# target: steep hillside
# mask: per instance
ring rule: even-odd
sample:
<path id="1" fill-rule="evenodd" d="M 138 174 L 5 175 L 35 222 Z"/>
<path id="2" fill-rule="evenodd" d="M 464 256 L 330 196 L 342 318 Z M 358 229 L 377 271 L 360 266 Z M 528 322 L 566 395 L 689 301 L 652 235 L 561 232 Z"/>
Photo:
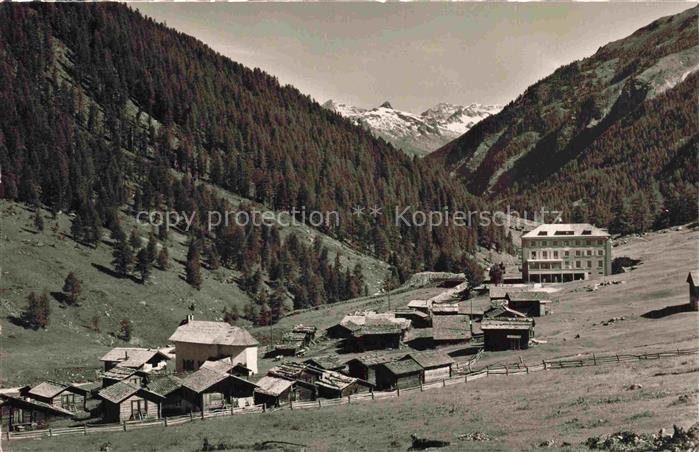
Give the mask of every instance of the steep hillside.
<path id="1" fill-rule="evenodd" d="M 430 161 L 440 164 L 467 182 L 470 191 L 513 203 L 516 208 L 538 209 L 543 206 L 562 209 L 570 216 L 588 219 L 621 232 L 646 229 L 655 221 L 660 225 L 688 221 L 696 215 L 696 209 L 686 207 L 696 198 L 696 185 L 699 180 L 696 163 L 685 165 L 678 163 L 695 149 L 699 126 L 696 110 L 696 99 L 699 63 L 699 35 L 697 31 L 697 15 L 699 8 L 695 7 L 680 14 L 657 20 L 628 37 L 601 47 L 595 55 L 560 68 L 550 76 L 533 85 L 499 113 L 484 120 L 464 135 L 431 155 Z M 635 207 L 646 205 L 642 212 Z"/>
<path id="2" fill-rule="evenodd" d="M 464 106 L 441 103 L 419 114 L 395 110 L 388 101 L 378 107 L 371 109 L 366 109 L 336 102 L 329 100 L 322 106 L 349 119 L 354 123 L 368 129 L 375 135 L 384 139 L 409 155 L 425 156 L 463 134 L 481 120 L 499 111 L 501 106 L 473 104 Z"/>
<path id="3" fill-rule="evenodd" d="M 326 110 L 291 86 L 281 86 L 274 77 L 228 60 L 196 40 L 157 23 L 121 4 L 0 5 L 0 99 L 8 107 L 0 110 L 0 196 L 50 210 L 76 213 L 69 232 L 72 239 L 84 245 L 97 246 L 107 228 L 117 243 L 115 271 L 126 277 L 137 272 L 132 266 L 138 247 L 128 250 L 121 214 L 134 215 L 141 211 L 175 211 L 195 216 L 192 225 L 181 221 L 174 227 L 189 234 L 188 283 L 199 287 L 199 266 L 220 266 L 243 272 L 241 287 L 254 296 L 259 313 L 276 317 L 280 300 L 300 308 L 351 298 L 367 291 L 361 266 L 350 268 L 333 259 L 321 240 L 288 239 L 276 225 L 207 224 L 209 213 L 250 213 L 261 208 L 290 213 L 300 222 L 307 222 L 309 212 L 318 211 L 323 219 L 315 228 L 349 249 L 391 264 L 390 286 L 401 283 L 412 271 L 425 269 L 458 270 L 469 264 L 478 244 L 502 247 L 506 242 L 502 228 L 405 225 L 395 221 L 397 207 L 431 210 L 479 209 L 481 202 L 465 193 L 459 182 L 445 181 L 434 167 L 413 160 L 367 131 Z M 380 208 L 381 216 L 353 213 L 356 206 Z M 225 193 L 233 193 L 252 202 L 234 203 Z"/>

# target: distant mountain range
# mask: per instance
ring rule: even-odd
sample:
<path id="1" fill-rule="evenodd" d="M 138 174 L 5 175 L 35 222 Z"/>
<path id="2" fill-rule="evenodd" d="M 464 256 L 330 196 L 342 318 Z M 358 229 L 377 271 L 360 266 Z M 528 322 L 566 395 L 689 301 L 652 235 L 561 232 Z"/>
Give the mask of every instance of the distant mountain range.
<path id="1" fill-rule="evenodd" d="M 375 108 L 367 109 L 328 100 L 322 107 L 336 112 L 342 116 L 369 130 L 375 135 L 386 140 L 410 155 L 424 156 L 460 136 L 480 121 L 489 116 L 501 110 L 502 106 L 473 104 L 466 106 L 455 105 L 447 103 L 440 103 L 418 115 L 413 113 L 394 109 L 388 101 Z"/>
<path id="2" fill-rule="evenodd" d="M 426 158 L 465 182 L 472 193 L 507 203 L 519 208 L 535 209 L 545 206 L 563 209 L 575 218 L 607 226 L 618 232 L 642 231 L 656 222 L 656 227 L 696 219 L 696 191 L 699 181 L 696 156 L 699 128 L 696 107 L 696 97 L 699 80 L 699 39 L 697 18 L 699 6 L 682 13 L 656 20 L 627 37 L 603 46 L 592 56 L 561 67 L 549 76 L 536 83 L 498 113 L 483 120 L 460 137 Z"/>

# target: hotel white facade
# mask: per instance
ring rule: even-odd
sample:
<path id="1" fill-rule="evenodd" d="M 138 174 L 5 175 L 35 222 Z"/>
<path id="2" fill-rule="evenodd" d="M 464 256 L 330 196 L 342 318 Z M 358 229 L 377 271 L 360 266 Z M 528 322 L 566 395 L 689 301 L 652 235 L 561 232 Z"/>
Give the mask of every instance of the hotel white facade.
<path id="1" fill-rule="evenodd" d="M 522 277 L 525 282 L 566 282 L 575 280 L 592 279 L 611 274 L 611 241 L 609 233 L 595 226 L 584 224 L 543 224 L 528 232 L 522 236 Z"/>

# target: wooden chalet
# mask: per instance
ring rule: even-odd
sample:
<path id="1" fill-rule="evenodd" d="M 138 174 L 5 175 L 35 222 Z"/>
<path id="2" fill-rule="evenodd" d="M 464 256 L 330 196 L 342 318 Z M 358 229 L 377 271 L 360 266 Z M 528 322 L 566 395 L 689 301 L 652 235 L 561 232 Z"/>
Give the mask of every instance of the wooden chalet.
<path id="1" fill-rule="evenodd" d="M 254 404 L 263 404 L 267 407 L 275 407 L 287 404 L 294 396 L 294 382 L 286 379 L 270 376 L 265 376 L 256 382 L 257 386 L 254 391 Z"/>
<path id="2" fill-rule="evenodd" d="M 402 356 L 397 353 L 384 353 L 380 354 L 376 353 L 368 353 L 355 357 L 347 362 L 349 376 L 365 381 L 377 387 L 377 369 L 383 364 L 399 360 Z"/>
<path id="3" fill-rule="evenodd" d="M 147 384 L 146 390 L 159 395 L 162 397 L 161 408 L 161 416 L 167 416 L 185 414 L 192 411 L 192 407 L 184 396 L 183 391 L 183 381 L 179 378 L 173 375 L 159 375 L 152 378 Z"/>
<path id="4" fill-rule="evenodd" d="M 171 357 L 157 349 L 134 348 L 128 347 L 115 347 L 99 359 L 104 363 L 104 370 L 108 371 L 118 366 L 123 368 L 127 368 L 150 372 L 156 370 L 162 370 L 166 365 Z"/>
<path id="5" fill-rule="evenodd" d="M 491 285 L 489 288 L 489 297 L 491 301 L 502 300 L 500 301 L 505 301 L 508 293 L 513 293 L 523 291 L 530 291 L 534 290 L 534 285 L 530 284 L 502 284 L 500 285 Z"/>
<path id="6" fill-rule="evenodd" d="M 13 394 L 4 393 L 0 395 L 0 401 L 3 413 L 6 419 L 8 431 L 19 431 L 45 428 L 54 421 L 64 419 L 69 420 L 76 414 L 59 406 L 58 406 Z"/>
<path id="7" fill-rule="evenodd" d="M 686 281 L 689 285 L 689 302 L 690 310 L 695 311 L 699 311 L 699 271 L 694 271 L 689 273 Z"/>
<path id="8" fill-rule="evenodd" d="M 469 341 L 472 337 L 471 332 L 470 320 L 467 315 L 457 314 L 452 315 L 436 315 L 432 317 L 433 329 L 433 340 L 435 344 L 457 343 Z"/>
<path id="9" fill-rule="evenodd" d="M 533 333 L 533 323 L 531 319 L 511 318 L 507 319 L 503 318 L 497 319 L 487 319 L 482 321 L 480 326 L 484 335 L 484 350 L 489 351 L 519 350 L 528 348 L 529 340 Z"/>
<path id="10" fill-rule="evenodd" d="M 78 386 L 52 382 L 43 382 L 26 391 L 25 396 L 33 400 L 62 408 L 73 413 L 80 411 L 86 411 L 86 400 L 88 395 L 88 391 Z"/>
<path id="11" fill-rule="evenodd" d="M 202 368 L 218 371 L 216 372 L 226 373 L 237 376 L 247 378 L 252 375 L 252 370 L 239 363 L 234 363 L 230 357 L 217 360 L 207 360 L 199 367 Z"/>
<path id="12" fill-rule="evenodd" d="M 530 317 L 537 317 L 546 315 L 547 311 L 546 308 L 550 302 L 550 294 L 546 292 L 526 291 L 516 292 L 506 294 L 507 306 L 512 309 L 522 313 Z"/>
<path id="13" fill-rule="evenodd" d="M 228 406 L 241 407 L 253 405 L 253 395 L 256 385 L 249 381 L 236 376 L 207 369 L 200 369 L 182 379 L 182 396 L 186 404 L 194 411 L 203 411 L 223 408 Z"/>
<path id="14" fill-rule="evenodd" d="M 393 390 L 419 386 L 421 382 L 423 368 L 412 360 L 404 360 L 402 361 L 395 361 L 381 364 L 377 369 L 377 388 L 382 389 Z"/>
<path id="15" fill-rule="evenodd" d="M 434 351 L 425 351 L 423 352 L 412 352 L 405 356 L 402 360 L 410 359 L 416 362 L 422 369 L 421 379 L 423 383 L 427 383 L 435 381 L 440 381 L 452 377 L 452 368 L 455 362 L 454 359 L 445 353 Z"/>
<path id="16" fill-rule="evenodd" d="M 138 420 L 161 417 L 161 407 L 164 397 L 143 387 L 136 386 L 130 383 L 122 381 L 104 388 L 98 393 L 98 397 L 102 399 L 101 408 L 103 421 L 108 422 L 119 422 L 133 420 Z"/>
<path id="17" fill-rule="evenodd" d="M 365 325 L 353 332 L 352 339 L 352 343 L 353 349 L 362 351 L 384 349 L 398 349 L 403 336 L 403 331 L 399 325 L 391 324 L 383 324 L 381 325 Z"/>
<path id="18" fill-rule="evenodd" d="M 428 314 L 432 303 L 428 300 L 416 299 L 417 300 L 412 300 L 407 304 L 408 309 L 420 311 Z"/>

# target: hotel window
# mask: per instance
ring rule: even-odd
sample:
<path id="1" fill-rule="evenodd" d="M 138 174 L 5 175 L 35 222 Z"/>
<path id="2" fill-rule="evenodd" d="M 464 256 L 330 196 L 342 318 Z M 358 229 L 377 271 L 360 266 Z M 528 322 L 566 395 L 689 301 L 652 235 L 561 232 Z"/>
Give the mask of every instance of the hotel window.
<path id="1" fill-rule="evenodd" d="M 592 250 L 589 250 L 589 248 L 586 252 L 587 257 L 588 256 L 591 256 L 592 254 Z"/>
<path id="2" fill-rule="evenodd" d="M 558 246 L 558 241 L 553 240 L 555 241 L 553 241 L 553 246 Z"/>
<path id="3" fill-rule="evenodd" d="M 553 251 L 553 258 L 558 258 L 558 251 Z"/>
<path id="4" fill-rule="evenodd" d="M 599 268 L 603 268 L 603 262 L 602 260 L 598 260 L 597 263 L 597 267 Z"/>
<path id="5" fill-rule="evenodd" d="M 532 259 L 536 259 L 536 251 L 532 251 L 531 253 L 531 257 Z"/>
<path id="6" fill-rule="evenodd" d="M 592 267 L 592 262 L 593 261 L 589 260 L 587 262 L 587 267 L 590 268 Z"/>
<path id="7" fill-rule="evenodd" d="M 581 261 L 576 261 L 576 268 L 581 268 Z"/>
<path id="8" fill-rule="evenodd" d="M 544 259 L 548 258 L 548 254 L 547 251 L 542 251 L 542 258 Z"/>
<path id="9" fill-rule="evenodd" d="M 575 256 L 579 256 L 577 257 L 581 256 L 581 252 L 580 250 L 576 250 L 575 252 Z"/>
<path id="10" fill-rule="evenodd" d="M 566 261 L 565 263 L 565 267 L 566 269 L 570 269 L 570 262 Z"/>
<path id="11" fill-rule="evenodd" d="M 569 251 L 564 251 L 564 255 L 565 257 L 569 257 Z"/>
<path id="12" fill-rule="evenodd" d="M 602 256 L 603 254 L 603 250 L 598 250 L 597 253 L 598 256 Z"/>

